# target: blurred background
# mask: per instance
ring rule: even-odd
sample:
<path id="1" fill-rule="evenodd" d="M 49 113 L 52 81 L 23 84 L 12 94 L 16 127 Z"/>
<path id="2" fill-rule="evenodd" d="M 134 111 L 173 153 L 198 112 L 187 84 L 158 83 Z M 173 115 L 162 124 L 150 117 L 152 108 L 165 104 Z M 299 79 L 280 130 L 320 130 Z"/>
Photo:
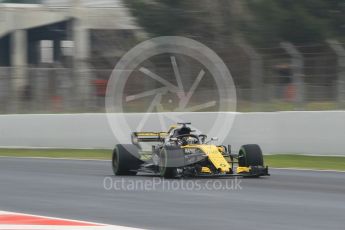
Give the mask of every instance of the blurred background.
<path id="1" fill-rule="evenodd" d="M 104 112 L 104 101 L 106 84 L 117 61 L 128 51 L 140 42 L 157 36 L 176 35 L 194 39 L 213 49 L 223 60 L 230 70 L 236 84 L 238 104 L 237 111 L 247 112 L 254 111 L 321 110 L 345 110 L 345 0 L 339 0 L 143 0 L 0 0 L 0 114 L 21 113 L 59 113 Z M 156 71 L 164 74 L 172 71 L 169 58 L 157 57 L 145 64 Z M 177 60 L 184 80 L 188 82 L 189 78 L 195 79 L 195 65 L 188 64 L 189 60 L 182 57 Z M 211 97 L 217 92 L 211 82 L 202 88 L 196 101 Z M 127 86 L 127 93 L 148 90 L 153 85 L 135 81 Z M 136 103 L 133 111 L 146 111 L 146 106 Z M 210 107 L 203 110 L 212 111 L 217 107 Z"/>

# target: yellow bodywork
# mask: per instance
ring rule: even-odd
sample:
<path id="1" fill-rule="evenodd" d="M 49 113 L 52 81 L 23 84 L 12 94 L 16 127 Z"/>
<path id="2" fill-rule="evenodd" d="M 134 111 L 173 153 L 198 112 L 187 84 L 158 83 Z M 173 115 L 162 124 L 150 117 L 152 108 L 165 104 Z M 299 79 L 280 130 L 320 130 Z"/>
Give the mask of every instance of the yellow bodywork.
<path id="1" fill-rule="evenodd" d="M 249 173 L 250 171 L 250 167 L 237 167 L 236 171 L 237 171 L 238 174 L 243 173 Z"/>
<path id="2" fill-rule="evenodd" d="M 209 160 L 213 164 L 216 169 L 220 170 L 220 172 L 228 173 L 231 171 L 231 167 L 229 163 L 227 161 L 222 154 L 221 149 L 218 147 L 214 145 L 187 145 L 182 147 L 182 148 L 195 149 L 199 149 L 207 155 Z M 209 168 L 209 173 L 211 173 L 210 169 Z M 208 170 L 204 169 L 206 173 L 206 171 Z"/>
<path id="3" fill-rule="evenodd" d="M 211 173 L 211 172 L 210 168 L 206 167 L 202 167 L 201 172 L 204 173 Z"/>
<path id="4" fill-rule="evenodd" d="M 166 132 L 137 132 L 135 133 L 139 136 L 146 136 L 150 137 L 155 136 L 159 136 L 163 137 L 168 135 L 168 133 Z"/>

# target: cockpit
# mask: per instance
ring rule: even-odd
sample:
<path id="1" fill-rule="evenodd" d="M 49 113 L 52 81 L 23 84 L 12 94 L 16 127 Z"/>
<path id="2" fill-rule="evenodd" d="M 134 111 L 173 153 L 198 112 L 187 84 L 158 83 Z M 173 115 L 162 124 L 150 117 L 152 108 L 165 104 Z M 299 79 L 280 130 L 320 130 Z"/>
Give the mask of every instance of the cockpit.
<path id="1" fill-rule="evenodd" d="M 200 144 L 200 141 L 198 135 L 193 134 L 191 128 L 186 126 L 187 125 L 183 125 L 182 127 L 174 129 L 171 134 L 170 138 L 176 139 L 176 144 L 177 144 L 181 146 L 195 144 Z"/>
<path id="2" fill-rule="evenodd" d="M 188 127 L 180 127 L 182 128 L 175 129 L 173 133 L 172 137 L 178 137 L 178 136 L 191 134 L 192 130 Z"/>

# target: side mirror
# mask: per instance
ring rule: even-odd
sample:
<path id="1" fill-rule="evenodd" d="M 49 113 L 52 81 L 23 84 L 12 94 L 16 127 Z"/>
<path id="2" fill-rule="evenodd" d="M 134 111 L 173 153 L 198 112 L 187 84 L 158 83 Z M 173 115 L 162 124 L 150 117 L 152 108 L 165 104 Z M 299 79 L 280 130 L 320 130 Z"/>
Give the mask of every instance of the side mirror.
<path id="1" fill-rule="evenodd" d="M 206 139 L 207 139 L 207 135 L 203 134 L 200 134 L 199 137 L 201 143 L 205 143 Z"/>
<path id="2" fill-rule="evenodd" d="M 217 137 L 213 137 L 212 136 L 211 141 L 218 141 L 220 139 Z"/>
<path id="3" fill-rule="evenodd" d="M 218 141 L 218 137 L 213 137 L 208 141 L 204 143 L 207 144 L 213 141 Z"/>

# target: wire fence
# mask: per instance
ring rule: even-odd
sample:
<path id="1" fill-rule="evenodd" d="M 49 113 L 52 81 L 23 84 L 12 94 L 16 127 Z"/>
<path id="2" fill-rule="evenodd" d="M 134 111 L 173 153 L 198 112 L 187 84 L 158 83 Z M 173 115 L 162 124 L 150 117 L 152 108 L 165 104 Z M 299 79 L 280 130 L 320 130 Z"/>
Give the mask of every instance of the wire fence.
<path id="1" fill-rule="evenodd" d="M 77 71 L 72 68 L 22 68 L 20 73 L 25 75 L 25 79 L 18 78 L 18 69 L 10 67 L 0 67 L 0 113 L 4 114 L 13 113 L 58 113 L 105 112 L 105 98 L 107 82 L 113 69 L 82 69 Z M 296 86 L 292 79 L 292 75 L 287 64 L 288 59 L 279 61 L 266 59 L 263 70 L 263 78 L 260 85 L 250 85 L 250 62 L 245 62 L 241 65 L 236 64 L 228 66 L 233 72 L 237 94 L 237 111 L 247 112 L 260 111 L 310 110 L 331 110 L 344 109 L 344 98 L 340 98 L 339 92 L 344 89 L 339 89 L 337 68 L 334 62 L 331 67 L 327 64 L 323 65 L 308 65 L 304 67 L 303 84 L 303 90 L 304 99 L 302 105 L 296 101 Z M 208 81 L 196 94 L 191 103 L 200 104 L 211 98 L 217 99 L 218 89 Z M 132 80 L 127 84 L 125 93 L 147 91 L 159 86 L 143 81 Z M 139 101 L 127 104 L 127 108 L 123 111 L 134 112 L 146 112 L 150 98 L 148 101 Z M 161 103 L 167 111 L 173 111 L 174 107 L 167 101 Z M 172 70 L 165 64 L 161 67 L 156 66 L 154 70 L 158 69 L 162 72 L 167 72 Z M 219 108 L 216 106 L 201 110 L 203 111 L 215 111 Z"/>
<path id="2" fill-rule="evenodd" d="M 34 6 L 30 8 L 20 5 L 14 8 L 5 7 L 0 11 L 4 12 L 0 26 L 4 31 L 0 38 L 0 113 L 56 113 L 105 112 L 105 98 L 107 82 L 116 63 L 126 52 L 143 40 L 151 37 L 138 26 L 135 19 L 119 0 L 110 1 L 106 0 L 98 1 L 85 0 L 79 1 L 63 1 L 47 0 L 39 2 L 51 9 Z M 213 49 L 227 65 L 232 75 L 236 87 L 237 101 L 237 111 L 273 111 L 296 110 L 332 110 L 345 109 L 345 57 L 344 44 L 327 41 L 321 44 L 297 45 L 284 43 L 268 47 L 252 47 L 243 40 L 234 41 L 231 36 L 218 33 L 210 37 L 184 32 L 181 36 L 193 38 Z M 58 18 L 58 21 L 28 26 L 26 29 L 16 29 L 10 28 L 12 18 L 25 13 L 32 13 L 30 17 L 35 18 L 44 11 Z M 205 84 L 201 84 L 190 102 L 193 106 L 206 102 L 210 99 L 217 101 L 219 90 L 209 76 Z M 135 74 L 133 79 L 126 84 L 125 94 L 145 92 L 156 88 L 160 85 Z M 161 56 L 146 61 L 147 67 L 159 72 L 161 77 L 171 80 L 172 67 L 168 56 Z M 197 75 L 195 72 L 198 67 L 195 63 L 185 59 L 178 62 L 188 89 Z M 150 102 L 150 98 L 128 102 L 124 100 L 125 112 L 145 112 Z M 161 110 L 173 111 L 176 106 L 178 99 L 172 97 L 162 101 Z M 216 104 L 201 111 L 216 111 L 220 108 Z M 212 23 L 221 29 L 223 25 L 213 18 Z M 45 13 L 41 15 L 42 20 L 49 19 Z"/>

